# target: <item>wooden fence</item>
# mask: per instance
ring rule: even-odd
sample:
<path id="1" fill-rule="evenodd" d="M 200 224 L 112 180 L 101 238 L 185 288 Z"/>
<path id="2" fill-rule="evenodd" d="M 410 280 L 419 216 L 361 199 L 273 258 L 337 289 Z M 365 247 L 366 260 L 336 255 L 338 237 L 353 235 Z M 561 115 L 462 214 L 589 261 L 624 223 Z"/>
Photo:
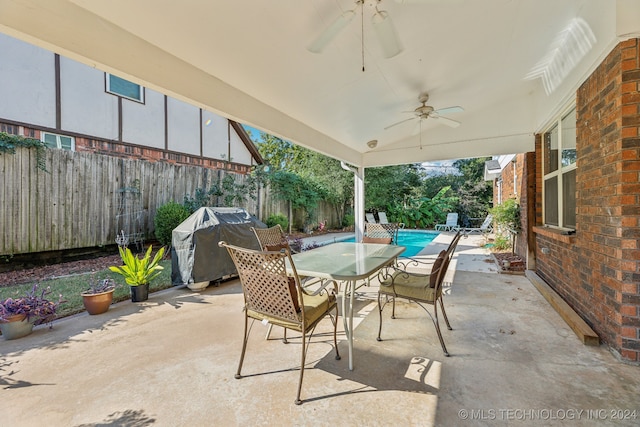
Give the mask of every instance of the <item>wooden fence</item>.
<path id="1" fill-rule="evenodd" d="M 98 154 L 60 150 L 46 150 L 47 173 L 36 168 L 35 150 L 20 148 L 13 154 L 0 154 L 0 175 L 2 179 L 0 190 L 0 256 L 104 246 L 114 244 L 118 232 L 126 229 L 126 234 L 139 233 L 148 239 L 154 236 L 154 219 L 157 208 L 170 201 L 183 202 L 185 195 L 194 196 L 196 189 L 208 189 L 228 174 L 232 175 L 237 183 L 242 183 L 248 176 L 220 170 L 214 170 L 193 166 L 119 158 Z M 257 193 L 238 205 L 264 221 L 272 214 L 288 214 L 287 203 L 274 198 L 268 189 L 260 188 Z M 338 223 L 335 209 L 327 203 L 320 203 L 315 213 L 317 220 L 328 220 L 331 225 Z M 294 225 L 301 228 L 303 220 L 301 212 L 294 212 Z"/>

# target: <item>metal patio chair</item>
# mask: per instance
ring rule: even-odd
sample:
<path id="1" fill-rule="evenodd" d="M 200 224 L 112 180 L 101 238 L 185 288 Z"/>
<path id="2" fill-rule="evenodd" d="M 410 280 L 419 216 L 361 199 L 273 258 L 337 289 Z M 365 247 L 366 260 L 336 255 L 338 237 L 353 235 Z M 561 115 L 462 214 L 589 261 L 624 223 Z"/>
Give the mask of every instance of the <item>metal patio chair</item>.
<path id="1" fill-rule="evenodd" d="M 389 223 L 384 224 L 380 223 L 365 223 L 365 232 L 363 238 L 362 243 L 372 243 L 393 244 L 397 244 L 398 230 L 397 224 Z"/>
<path id="2" fill-rule="evenodd" d="M 263 250 L 269 250 L 278 251 L 283 248 L 288 249 L 295 253 L 291 248 L 282 227 L 278 224 L 268 228 L 259 228 L 251 227 L 260 245 Z"/>
<path id="3" fill-rule="evenodd" d="M 385 306 L 388 302 L 392 302 L 392 313 L 391 318 L 395 320 L 395 298 L 402 298 L 416 303 L 427 312 L 434 325 L 445 356 L 449 356 L 440 329 L 438 317 L 438 304 L 439 304 L 448 329 L 452 329 L 446 314 L 442 297 L 442 288 L 444 277 L 459 240 L 462 234 L 459 230 L 454 237 L 446 251 L 441 251 L 433 264 L 429 274 L 425 274 L 407 271 L 408 265 L 419 266 L 422 262 L 412 259 L 405 261 L 400 261 L 379 273 L 380 286 L 378 296 L 378 304 L 380 320 L 377 340 L 381 342 L 382 313 Z M 432 305 L 434 309 L 434 315 L 427 309 L 426 305 Z"/>
<path id="4" fill-rule="evenodd" d="M 300 397 L 305 365 L 305 360 L 310 340 L 317 325 L 328 314 L 333 324 L 333 339 L 336 352 L 336 360 L 340 359 L 337 343 L 337 325 L 338 309 L 336 301 L 337 285 L 334 280 L 332 293 L 326 288 L 316 295 L 307 294 L 302 287 L 289 251 L 285 249 L 278 251 L 259 251 L 233 246 L 221 241 L 218 245 L 227 249 L 237 269 L 244 296 L 244 334 L 242 351 L 235 379 L 242 378 L 241 372 L 250 330 L 248 323 L 249 319 L 265 322 L 300 332 L 302 341 L 300 373 L 295 404 L 302 404 Z M 285 268 L 288 263 L 293 271 L 293 276 L 288 276 Z"/>

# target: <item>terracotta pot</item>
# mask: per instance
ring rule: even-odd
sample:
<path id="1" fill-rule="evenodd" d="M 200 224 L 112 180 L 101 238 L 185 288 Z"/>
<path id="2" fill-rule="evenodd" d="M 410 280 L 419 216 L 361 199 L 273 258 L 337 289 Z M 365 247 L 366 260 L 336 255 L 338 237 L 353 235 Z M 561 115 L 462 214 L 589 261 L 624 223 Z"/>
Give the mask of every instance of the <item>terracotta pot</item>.
<path id="1" fill-rule="evenodd" d="M 15 339 L 26 336 L 32 333 L 33 327 L 33 321 L 28 320 L 24 314 L 17 315 L 11 316 L 5 321 L 0 322 L 0 330 L 4 339 L 8 340 Z"/>
<path id="2" fill-rule="evenodd" d="M 85 308 L 90 315 L 94 315 L 101 314 L 107 312 L 113 300 L 113 294 L 114 290 L 104 292 L 95 294 L 82 294 L 83 302 Z"/>

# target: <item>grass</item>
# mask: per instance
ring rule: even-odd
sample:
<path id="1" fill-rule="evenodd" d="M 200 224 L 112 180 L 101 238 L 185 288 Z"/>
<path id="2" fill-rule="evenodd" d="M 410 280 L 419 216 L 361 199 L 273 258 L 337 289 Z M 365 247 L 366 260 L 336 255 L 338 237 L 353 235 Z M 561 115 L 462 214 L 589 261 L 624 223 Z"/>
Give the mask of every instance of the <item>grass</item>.
<path id="1" fill-rule="evenodd" d="M 56 301 L 60 294 L 65 302 L 60 305 L 57 311 L 57 318 L 68 316 L 84 311 L 81 293 L 88 288 L 90 281 L 112 278 L 117 285 L 114 293 L 113 302 L 117 302 L 130 299 L 130 288 L 119 274 L 104 269 L 98 272 L 73 275 L 38 282 L 39 288 L 49 287 L 52 292 L 49 296 L 49 300 Z M 149 292 L 154 292 L 172 287 L 171 278 L 171 260 L 164 260 L 159 263 L 164 268 L 159 276 L 151 281 Z M 34 282 L 20 285 L 5 287 L 0 287 L 0 300 L 10 297 L 14 298 L 23 296 L 32 289 Z"/>

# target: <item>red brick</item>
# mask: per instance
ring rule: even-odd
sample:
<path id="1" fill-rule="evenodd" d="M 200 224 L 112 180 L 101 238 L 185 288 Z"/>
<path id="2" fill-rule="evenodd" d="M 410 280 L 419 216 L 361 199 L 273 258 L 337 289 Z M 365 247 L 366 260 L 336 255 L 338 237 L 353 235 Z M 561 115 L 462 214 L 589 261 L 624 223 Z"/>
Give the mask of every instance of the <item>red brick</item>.
<path id="1" fill-rule="evenodd" d="M 628 361 L 633 362 L 640 360 L 639 357 L 640 352 L 635 351 L 631 350 L 622 350 L 620 353 L 622 358 Z"/>

